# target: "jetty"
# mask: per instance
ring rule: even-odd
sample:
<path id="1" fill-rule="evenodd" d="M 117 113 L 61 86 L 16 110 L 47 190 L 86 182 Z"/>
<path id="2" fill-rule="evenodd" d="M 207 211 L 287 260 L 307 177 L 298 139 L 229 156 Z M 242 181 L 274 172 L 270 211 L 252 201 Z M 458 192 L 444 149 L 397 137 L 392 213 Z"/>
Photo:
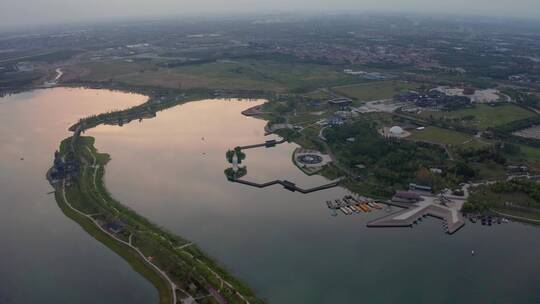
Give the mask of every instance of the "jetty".
<path id="1" fill-rule="evenodd" d="M 437 198 L 427 199 L 427 200 L 412 204 L 400 203 L 388 201 L 383 203 L 400 207 L 405 209 L 399 211 L 372 221 L 367 224 L 368 227 L 411 227 L 424 217 L 429 216 L 441 219 L 445 222 L 446 233 L 453 234 L 465 225 L 465 222 L 458 209 L 449 207 L 442 204 L 436 203 Z"/>
<path id="2" fill-rule="evenodd" d="M 286 180 L 276 180 L 264 183 L 258 183 L 240 179 L 231 179 L 232 182 L 234 182 L 254 187 L 259 188 L 263 188 L 279 184 L 281 185 L 286 189 L 292 192 L 298 192 L 306 194 L 327 189 L 335 187 L 339 185 L 341 179 L 339 179 L 330 183 L 315 187 L 307 189 L 302 188 L 291 182 Z"/>
<path id="3" fill-rule="evenodd" d="M 282 144 L 286 142 L 286 139 L 283 139 L 278 141 L 276 140 L 268 140 L 263 143 L 250 145 L 242 146 L 237 147 L 241 150 L 245 150 L 250 149 L 263 147 L 268 148 L 274 147 L 277 145 Z"/>

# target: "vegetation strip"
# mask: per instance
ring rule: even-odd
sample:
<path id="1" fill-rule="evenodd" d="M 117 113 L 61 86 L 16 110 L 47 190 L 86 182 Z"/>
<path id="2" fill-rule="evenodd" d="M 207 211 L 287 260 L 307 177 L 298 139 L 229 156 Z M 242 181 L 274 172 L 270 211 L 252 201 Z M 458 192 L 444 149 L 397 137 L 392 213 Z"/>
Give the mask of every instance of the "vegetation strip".
<path id="1" fill-rule="evenodd" d="M 195 299 L 200 303 L 221 303 L 225 300 L 231 303 L 264 303 L 255 297 L 250 289 L 232 277 L 212 260 L 206 256 L 194 245 L 160 228 L 113 199 L 105 188 L 103 181 L 105 166 L 109 160 L 109 155 L 98 153 L 94 147 L 94 139 L 90 137 L 79 137 L 82 131 L 118 118 L 129 120 L 137 118 L 142 105 L 130 109 L 91 117 L 83 120 L 71 128 L 75 135 L 63 141 L 53 168 L 49 171 L 48 178 L 56 190 L 56 199 L 65 214 L 77 222 L 90 234 L 128 261 L 133 268 L 146 278 L 159 290 L 159 303 L 176 303 L 183 299 Z M 73 173 L 61 172 L 60 176 L 54 176 L 50 173 L 57 170 L 57 161 L 62 164 L 71 165 L 78 169 Z M 166 105 L 160 104 L 160 109 L 172 106 L 179 102 L 172 102 Z M 143 105 L 146 110 L 152 104 L 152 100 Z"/>

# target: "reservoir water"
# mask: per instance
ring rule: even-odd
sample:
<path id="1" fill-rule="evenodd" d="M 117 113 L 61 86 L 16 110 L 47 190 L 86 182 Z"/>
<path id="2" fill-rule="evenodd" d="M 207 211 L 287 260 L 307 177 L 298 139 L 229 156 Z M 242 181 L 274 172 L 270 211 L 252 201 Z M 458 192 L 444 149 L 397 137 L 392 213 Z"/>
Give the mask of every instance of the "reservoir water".
<path id="1" fill-rule="evenodd" d="M 195 242 L 224 266 L 255 289 L 256 294 L 272 303 L 536 303 L 540 300 L 540 240 L 538 228 L 516 223 L 488 227 L 470 224 L 454 235 L 445 235 L 439 220 L 427 219 L 412 229 L 372 229 L 364 227 L 370 219 L 383 215 L 385 211 L 347 216 L 331 217 L 324 201 L 341 197 L 348 191 L 338 188 L 306 195 L 288 192 L 280 186 L 258 189 L 228 182 L 222 172 L 226 168 L 225 151 L 236 146 L 259 143 L 275 137 L 265 137 L 263 129 L 266 122 L 241 115 L 241 111 L 263 101 L 206 100 L 181 105 L 158 114 L 157 118 L 122 126 L 101 126 L 87 133 L 96 137 L 98 150 L 113 155 L 106 172 L 106 183 L 113 196 L 146 217 L 170 230 Z M 284 144 L 272 149 L 260 148 L 246 151 L 247 179 L 262 182 L 275 179 L 287 179 L 303 187 L 319 185 L 327 182 L 323 177 L 306 177 L 291 163 L 291 153 L 297 145 Z"/>
<path id="2" fill-rule="evenodd" d="M 121 258 L 86 233 L 79 225 L 68 218 L 61 212 L 52 194 L 46 194 L 52 190 L 45 177 L 45 173 L 51 167 L 54 152 L 58 147 L 60 141 L 70 135 L 67 128 L 82 117 L 115 109 L 121 109 L 142 103 L 146 100 L 145 96 L 101 90 L 57 88 L 23 93 L 0 98 L 0 283 L 0 304 L 19 303 L 151 303 L 157 301 L 157 292 L 152 285 L 139 275 Z"/>
<path id="3" fill-rule="evenodd" d="M 222 172 L 226 168 L 225 151 L 233 146 L 260 143 L 273 137 L 264 137 L 264 121 L 240 115 L 241 111 L 263 101 L 204 100 L 181 105 L 159 113 L 156 118 L 119 126 L 100 126 L 86 133 L 96 137 L 97 149 L 112 156 L 105 175 L 107 187 L 115 198 L 161 226 L 196 243 L 211 256 L 254 289 L 259 296 L 273 303 L 536 303 L 540 300 L 540 240 L 538 228 L 516 223 L 486 227 L 469 223 L 453 236 L 444 234 L 439 220 L 427 219 L 412 229 L 367 229 L 365 223 L 386 211 L 331 217 L 324 201 L 344 196 L 348 191 L 338 188 L 306 195 L 289 192 L 280 186 L 258 189 L 228 182 Z M 44 177 L 60 141 L 68 135 L 67 127 L 81 117 L 144 102 L 144 96 L 104 91 L 56 88 L 0 98 L 0 185 L 2 210 L 0 214 L 0 303 L 155 303 L 158 292 L 119 257 L 86 234 L 80 227 L 62 214 L 53 197 L 46 194 L 51 190 Z M 275 179 L 286 179 L 305 187 L 327 183 L 321 176 L 307 177 L 291 163 L 291 154 L 296 145 L 285 144 L 270 149 L 260 148 L 246 151 L 247 179 L 262 182 Z"/>

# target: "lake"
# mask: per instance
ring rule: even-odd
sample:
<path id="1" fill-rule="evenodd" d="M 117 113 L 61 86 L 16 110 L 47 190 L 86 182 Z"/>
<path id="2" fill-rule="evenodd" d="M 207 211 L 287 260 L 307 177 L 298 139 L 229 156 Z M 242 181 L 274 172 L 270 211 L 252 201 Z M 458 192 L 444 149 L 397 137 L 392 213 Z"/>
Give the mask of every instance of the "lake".
<path id="1" fill-rule="evenodd" d="M 95 137 L 97 149 L 112 156 L 105 176 L 107 187 L 115 198 L 161 226 L 198 244 L 202 249 L 255 290 L 256 294 L 272 303 L 536 303 L 540 300 L 540 240 L 537 227 L 514 223 L 488 227 L 469 223 L 454 235 L 445 235 L 439 220 L 427 219 L 414 228 L 384 229 L 366 228 L 366 223 L 388 211 L 332 217 L 325 204 L 326 200 L 339 198 L 348 193 L 346 189 L 336 188 L 306 195 L 289 192 L 280 186 L 258 189 L 228 182 L 223 172 L 228 165 L 225 159 L 226 149 L 278 138 L 264 135 L 265 121 L 243 116 L 239 112 L 264 101 L 206 100 L 180 105 L 157 114 L 156 118 L 120 126 L 100 126 L 85 133 Z M 150 303 L 156 301 L 158 292 L 119 257 L 89 236 L 75 223 L 63 215 L 50 194 L 51 189 L 44 176 L 52 161 L 54 151 L 62 139 L 68 136 L 67 127 L 83 116 L 139 104 L 146 100 L 145 96 L 100 90 L 54 88 L 0 98 L 0 190 L 2 194 L 0 265 L 0 303 Z M 307 177 L 291 163 L 291 153 L 298 146 L 287 143 L 270 149 L 261 148 L 246 151 L 247 180 L 262 182 L 275 179 L 287 179 L 302 187 L 315 186 L 329 182 L 320 176 Z"/>
<path id="2" fill-rule="evenodd" d="M 413 229 L 380 229 L 366 228 L 367 222 L 386 213 L 382 211 L 365 214 L 331 217 L 324 201 L 344 196 L 348 191 L 338 188 L 306 195 L 288 192 L 280 186 L 258 189 L 228 182 L 222 172 L 226 168 L 225 151 L 236 146 L 263 142 L 276 136 L 264 137 L 265 121 L 243 116 L 240 112 L 263 101 L 204 100 L 181 105 L 158 114 L 157 118 L 122 126 L 101 126 L 87 133 L 96 137 L 98 150 L 113 155 L 106 172 L 106 183 L 113 196 L 146 217 L 172 231 L 197 243 L 202 249 L 254 289 L 258 295 L 272 303 L 454 303 L 458 302 L 521 303 L 537 303 L 540 299 L 540 240 L 537 228 L 517 223 L 487 227 L 470 223 L 455 235 L 445 235 L 439 220 L 427 219 Z M 275 179 L 287 179 L 303 187 L 319 185 L 329 182 L 320 176 L 307 177 L 291 163 L 291 153 L 297 146 L 293 144 L 284 144 L 274 148 L 247 150 L 245 163 L 248 173 L 245 179 L 262 182 Z"/>
<path id="3" fill-rule="evenodd" d="M 88 235 L 79 225 L 68 218 L 61 211 L 52 194 L 46 194 L 53 190 L 45 178 L 45 174 L 52 164 L 54 153 L 61 140 L 69 136 L 68 127 L 82 117 L 114 109 L 120 109 L 143 103 L 147 98 L 143 96 L 102 90 L 56 88 L 23 93 L 0 98 L 0 208 L 0 257 L 0 304 L 21 303 L 156 303 L 158 295 L 154 287 L 138 274 L 120 257 Z"/>

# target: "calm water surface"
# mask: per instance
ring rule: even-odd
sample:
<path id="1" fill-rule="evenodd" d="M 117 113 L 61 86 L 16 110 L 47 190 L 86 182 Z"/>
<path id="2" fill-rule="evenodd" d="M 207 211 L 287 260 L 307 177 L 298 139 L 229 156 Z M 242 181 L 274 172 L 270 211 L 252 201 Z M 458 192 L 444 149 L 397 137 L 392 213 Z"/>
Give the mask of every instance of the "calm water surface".
<path id="1" fill-rule="evenodd" d="M 222 171 L 227 167 L 224 155 L 226 150 L 235 146 L 262 142 L 268 138 L 263 135 L 264 121 L 242 116 L 240 111 L 261 102 L 209 100 L 185 104 L 158 114 L 156 119 L 132 123 L 123 127 L 101 126 L 88 132 L 97 138 L 97 148 L 113 156 L 106 173 L 107 186 L 115 197 L 158 224 L 197 243 L 208 253 L 255 289 L 256 293 L 272 303 L 540 303 L 540 231 L 536 228 L 520 224 L 510 224 L 486 227 L 469 223 L 453 237 L 443 233 L 440 220 L 428 219 L 413 229 L 369 229 L 364 226 L 371 219 L 383 215 L 384 211 L 348 216 L 331 217 L 325 205 L 325 200 L 337 198 L 347 193 L 342 188 L 306 195 L 289 192 L 278 186 L 261 190 L 227 182 Z M 257 182 L 284 177 L 304 187 L 328 182 L 322 178 L 304 176 L 291 162 L 291 154 L 296 145 L 285 144 L 274 148 L 247 151 L 248 178 Z M 471 250 L 476 250 L 477 256 L 471 256 Z"/>
<path id="2" fill-rule="evenodd" d="M 34 91 L 0 98 L 0 257 L 0 304 L 23 303 L 151 303 L 157 302 L 157 293 L 151 285 L 118 256 L 95 240 L 61 212 L 52 195 L 46 194 L 52 190 L 45 178 L 45 173 L 52 163 L 53 155 L 61 140 L 69 136 L 67 128 L 81 117 L 110 110 L 125 108 L 142 103 L 146 100 L 145 96 L 100 90 L 56 88 Z"/>

